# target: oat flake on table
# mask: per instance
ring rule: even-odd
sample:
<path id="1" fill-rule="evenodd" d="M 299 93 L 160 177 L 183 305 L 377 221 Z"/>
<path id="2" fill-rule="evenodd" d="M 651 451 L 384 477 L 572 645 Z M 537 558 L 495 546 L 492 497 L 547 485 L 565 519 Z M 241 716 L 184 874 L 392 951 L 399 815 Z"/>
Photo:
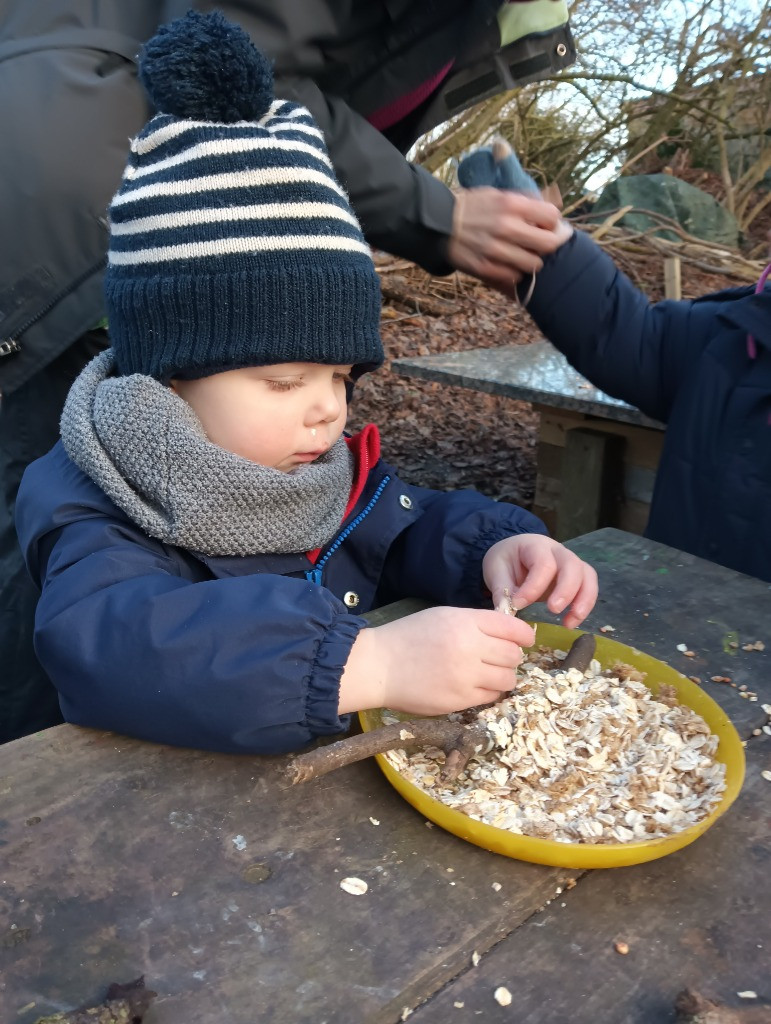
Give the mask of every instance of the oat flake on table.
<path id="1" fill-rule="evenodd" d="M 340 883 L 340 888 L 352 895 L 364 895 L 368 890 L 368 885 L 364 880 L 354 877 L 346 877 Z"/>
<path id="2" fill-rule="evenodd" d="M 462 811 L 474 819 L 514 833 L 568 843 L 617 843 L 665 837 L 698 823 L 716 806 L 725 788 L 725 766 L 713 758 L 719 741 L 699 715 L 677 702 L 672 688 L 662 687 L 656 698 L 643 683 L 640 671 L 621 664 L 606 673 L 595 659 L 585 673 L 575 669 L 551 672 L 564 659 L 564 652 L 541 649 L 531 653 L 521 667 L 517 690 L 493 707 L 449 716 L 468 722 L 475 717 L 486 724 L 491 748 L 487 754 L 471 761 L 457 780 L 443 785 L 439 780 L 444 752 L 434 747 L 408 754 L 403 750 L 392 750 L 384 756 L 408 780 L 448 806 Z M 385 712 L 384 723 L 397 720 Z"/>

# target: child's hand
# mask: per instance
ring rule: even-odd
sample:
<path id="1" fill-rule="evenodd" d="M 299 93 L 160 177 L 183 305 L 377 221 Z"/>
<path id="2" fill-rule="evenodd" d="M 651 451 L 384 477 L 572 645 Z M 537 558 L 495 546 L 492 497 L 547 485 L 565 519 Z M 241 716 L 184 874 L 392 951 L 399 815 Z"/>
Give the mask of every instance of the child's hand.
<path id="1" fill-rule="evenodd" d="M 566 627 L 573 628 L 581 623 L 593 608 L 598 594 L 598 582 L 595 570 L 563 545 L 546 536 L 534 534 L 524 534 L 504 539 L 491 547 L 483 558 L 483 578 L 492 595 L 494 607 L 498 607 L 507 589 L 512 607 L 519 610 L 536 601 L 545 600 L 549 610 L 556 615 L 569 608 L 562 621 Z"/>
<path id="2" fill-rule="evenodd" d="M 436 607 L 419 612 L 380 626 L 362 630 L 352 648 L 340 684 L 339 713 L 383 706 L 413 714 L 440 715 L 497 700 L 516 685 L 516 668 L 522 660 L 522 646 L 531 646 L 535 640 L 532 628 L 523 621 L 489 610 Z"/>

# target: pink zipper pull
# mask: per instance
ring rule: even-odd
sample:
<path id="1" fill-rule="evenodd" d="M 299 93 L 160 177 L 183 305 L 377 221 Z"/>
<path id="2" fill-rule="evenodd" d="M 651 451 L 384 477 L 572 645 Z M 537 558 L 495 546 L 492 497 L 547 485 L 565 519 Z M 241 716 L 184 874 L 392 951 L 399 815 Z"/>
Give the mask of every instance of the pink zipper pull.
<path id="1" fill-rule="evenodd" d="M 763 289 L 771 271 L 771 262 L 762 273 L 756 286 L 754 294 L 759 294 Z M 754 336 L 747 334 L 747 351 L 750 358 L 755 359 L 757 355 L 757 346 Z"/>

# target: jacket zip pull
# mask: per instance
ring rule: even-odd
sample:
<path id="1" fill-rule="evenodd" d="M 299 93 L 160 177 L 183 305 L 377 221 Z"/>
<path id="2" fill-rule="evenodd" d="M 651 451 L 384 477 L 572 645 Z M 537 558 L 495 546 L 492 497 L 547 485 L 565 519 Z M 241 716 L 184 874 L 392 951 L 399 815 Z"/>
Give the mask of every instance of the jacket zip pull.
<path id="1" fill-rule="evenodd" d="M 322 570 L 318 569 L 313 569 L 305 572 L 305 576 L 307 580 L 317 585 L 320 585 L 322 581 Z"/>
<path id="2" fill-rule="evenodd" d="M 26 321 L 21 327 L 16 329 L 14 338 L 0 338 L 0 358 L 13 354 L 21 350 L 21 344 L 17 339 L 23 335 L 61 301 L 77 289 L 91 276 L 107 263 L 107 256 L 101 256 L 98 261 L 76 279 L 46 302 L 44 306 Z"/>
<path id="3" fill-rule="evenodd" d="M 18 341 L 14 338 L 0 339 L 0 358 L 8 356 L 21 351 L 21 347 Z"/>

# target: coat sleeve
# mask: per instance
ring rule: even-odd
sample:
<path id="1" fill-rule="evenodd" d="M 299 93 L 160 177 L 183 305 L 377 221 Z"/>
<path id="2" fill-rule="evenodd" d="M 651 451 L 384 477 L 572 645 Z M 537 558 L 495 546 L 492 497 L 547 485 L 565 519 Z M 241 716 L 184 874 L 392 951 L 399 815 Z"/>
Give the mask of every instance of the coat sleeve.
<path id="1" fill-rule="evenodd" d="M 490 607 L 490 595 L 482 579 L 482 560 L 489 548 L 506 537 L 528 533 L 547 534 L 546 526 L 538 518 L 519 506 L 494 500 L 470 489 L 445 493 L 411 487 L 410 494 L 417 494 L 423 512 L 415 523 L 403 531 L 389 552 L 377 598 L 378 605 L 408 597 L 419 597 L 438 604 L 466 607 Z"/>
<path id="2" fill-rule="evenodd" d="M 277 81 L 277 92 L 308 107 L 324 133 L 332 162 L 361 224 L 363 232 L 370 245 L 417 263 L 432 274 L 447 274 L 454 269 L 447 259 L 446 250 L 452 230 L 454 199 L 449 188 L 424 169 L 411 163 L 376 129 L 338 97 L 325 94 L 309 79 L 290 78 Z"/>
<path id="3" fill-rule="evenodd" d="M 61 709 L 67 721 L 158 742 L 226 752 L 272 754 L 299 748 L 317 737 L 347 729 L 348 718 L 337 714 L 340 675 L 364 620 L 354 616 L 328 590 L 302 580 L 266 574 L 200 581 L 186 580 L 168 549 L 150 540 L 129 521 L 81 507 L 77 520 L 63 503 L 57 515 L 70 521 L 48 530 L 36 529 L 35 503 L 44 505 L 45 471 L 35 474 L 35 463 L 22 484 L 17 511 L 17 527 L 31 573 L 43 589 L 36 614 L 35 645 L 38 657 L 60 694 Z"/>
<path id="4" fill-rule="evenodd" d="M 345 17 L 330 0 L 306 0 L 301 4 L 272 0 L 235 0 L 215 4 L 208 0 L 195 0 L 186 6 L 205 12 L 214 7 L 244 28 L 255 42 L 275 63 L 275 93 L 278 98 L 292 100 L 308 107 L 323 132 L 334 168 L 350 199 L 368 242 L 373 246 L 415 262 L 434 274 L 447 274 L 453 269 L 446 256 L 446 246 L 452 230 L 454 199 L 450 190 L 430 173 L 408 162 L 400 151 L 340 96 L 322 90 L 316 83 L 325 71 L 324 39 L 338 39 Z"/>
<path id="5" fill-rule="evenodd" d="M 707 325 L 715 316 L 713 304 L 687 301 L 664 301 L 652 305 L 589 236 L 577 230 L 568 242 L 544 261 L 528 310 L 543 333 L 582 375 L 608 394 L 632 404 L 652 418 L 666 423 L 681 384 L 687 380 L 710 335 Z"/>

